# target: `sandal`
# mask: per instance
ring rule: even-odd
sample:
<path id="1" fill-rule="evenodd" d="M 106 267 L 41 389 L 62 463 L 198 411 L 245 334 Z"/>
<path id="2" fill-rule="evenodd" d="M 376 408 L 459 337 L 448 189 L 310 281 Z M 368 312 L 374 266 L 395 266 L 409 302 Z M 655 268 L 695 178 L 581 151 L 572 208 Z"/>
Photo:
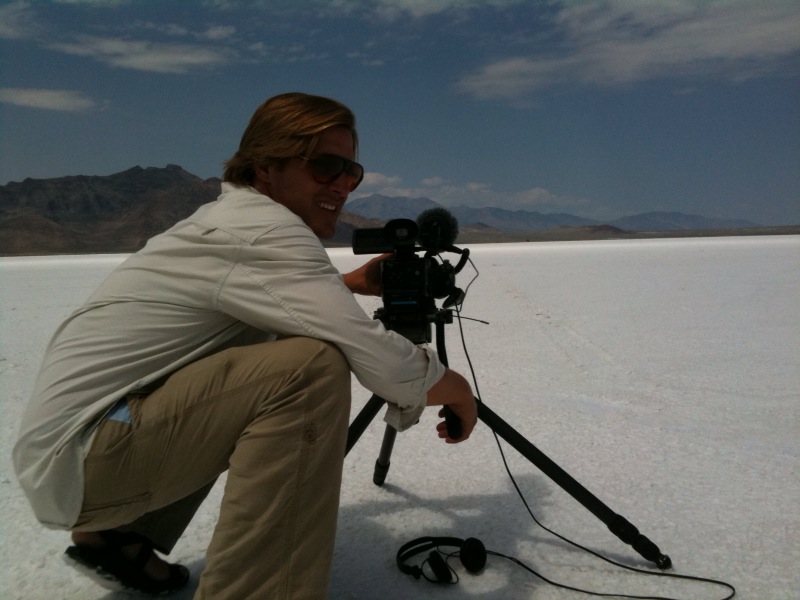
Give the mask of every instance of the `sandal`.
<path id="1" fill-rule="evenodd" d="M 135 533 L 125 533 L 110 530 L 99 532 L 106 544 L 100 547 L 78 544 L 68 547 L 65 553 L 65 561 L 72 566 L 78 568 L 103 587 L 116 590 L 135 591 L 150 595 L 169 594 L 185 586 L 189 578 L 189 571 L 185 566 L 178 564 L 169 564 L 169 577 L 165 580 L 154 579 L 145 573 L 144 569 L 153 552 L 153 545 L 147 538 Z M 135 558 L 128 558 L 120 549 L 133 544 L 143 544 Z"/>

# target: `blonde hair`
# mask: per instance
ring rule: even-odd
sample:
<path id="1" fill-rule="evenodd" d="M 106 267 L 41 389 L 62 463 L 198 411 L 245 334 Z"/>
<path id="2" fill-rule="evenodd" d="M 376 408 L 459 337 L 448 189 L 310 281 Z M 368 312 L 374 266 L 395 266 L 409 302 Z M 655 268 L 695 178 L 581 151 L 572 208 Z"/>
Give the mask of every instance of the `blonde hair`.
<path id="1" fill-rule="evenodd" d="M 332 99 L 300 93 L 286 93 L 269 98 L 256 110 L 242 136 L 239 148 L 232 158 L 226 161 L 223 180 L 240 185 L 251 185 L 255 179 L 255 168 L 283 162 L 295 156 L 307 156 L 312 153 L 322 132 L 332 127 L 340 126 L 348 128 L 352 132 L 355 149 L 357 149 L 357 135 L 355 127 L 355 116 L 346 106 Z"/>

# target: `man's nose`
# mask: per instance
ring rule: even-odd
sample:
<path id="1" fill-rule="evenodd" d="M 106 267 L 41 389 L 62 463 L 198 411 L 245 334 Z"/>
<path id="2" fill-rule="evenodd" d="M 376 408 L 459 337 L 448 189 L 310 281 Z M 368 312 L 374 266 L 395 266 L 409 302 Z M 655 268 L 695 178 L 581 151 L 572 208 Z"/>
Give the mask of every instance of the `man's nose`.
<path id="1" fill-rule="evenodd" d="M 336 179 L 329 184 L 329 189 L 336 192 L 341 195 L 342 199 L 346 200 L 350 192 L 350 177 L 346 173 L 342 172 Z"/>

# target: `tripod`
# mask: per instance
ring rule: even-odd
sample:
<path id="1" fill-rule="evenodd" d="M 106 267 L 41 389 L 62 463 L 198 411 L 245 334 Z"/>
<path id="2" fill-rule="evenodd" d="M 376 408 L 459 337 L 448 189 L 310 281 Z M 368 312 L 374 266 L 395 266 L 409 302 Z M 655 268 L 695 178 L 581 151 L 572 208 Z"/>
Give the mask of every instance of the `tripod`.
<path id="1" fill-rule="evenodd" d="M 663 571 L 672 567 L 671 559 L 624 517 L 614 512 L 483 403 L 476 398 L 478 406 L 478 418 L 508 443 L 605 524 L 620 540 L 629 545 L 644 558 Z M 346 453 L 351 450 L 386 401 L 374 394 L 349 426 Z M 397 431 L 387 424 L 379 454 L 374 468 L 373 481 L 378 486 L 383 484 L 389 469 L 391 456 Z M 443 364 L 448 366 L 444 331 L 445 324 L 452 323 L 452 309 L 439 309 L 434 316 L 437 351 Z M 452 433 L 448 421 L 448 430 L 454 438 L 460 437 Z"/>

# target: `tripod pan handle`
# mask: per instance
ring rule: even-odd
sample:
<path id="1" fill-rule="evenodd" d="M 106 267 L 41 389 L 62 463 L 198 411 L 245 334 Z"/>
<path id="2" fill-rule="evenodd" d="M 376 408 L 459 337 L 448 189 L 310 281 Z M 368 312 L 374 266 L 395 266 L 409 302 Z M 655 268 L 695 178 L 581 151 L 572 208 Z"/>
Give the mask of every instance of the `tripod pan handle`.
<path id="1" fill-rule="evenodd" d="M 456 440 L 461 438 L 463 431 L 461 422 L 458 416 L 451 410 L 449 406 L 444 406 L 444 412 L 445 420 L 448 436 L 452 439 Z"/>

